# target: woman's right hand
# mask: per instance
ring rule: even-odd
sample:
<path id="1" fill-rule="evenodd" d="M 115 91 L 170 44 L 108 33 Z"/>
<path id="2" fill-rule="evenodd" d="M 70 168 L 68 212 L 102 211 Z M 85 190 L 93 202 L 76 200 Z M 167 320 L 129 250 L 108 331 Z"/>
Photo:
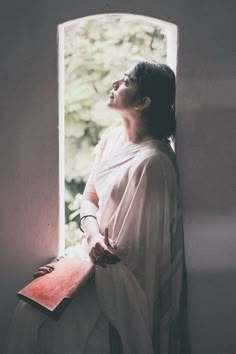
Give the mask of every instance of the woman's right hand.
<path id="1" fill-rule="evenodd" d="M 89 237 L 88 235 L 88 243 L 90 247 L 90 251 L 89 254 L 90 258 L 94 264 L 99 265 L 103 267 L 105 267 L 109 264 L 114 264 L 120 261 L 120 258 L 114 253 L 116 248 L 116 247 L 115 243 L 111 240 L 109 238 L 108 233 L 108 229 L 105 229 L 105 235 L 98 234 L 97 236 Z"/>

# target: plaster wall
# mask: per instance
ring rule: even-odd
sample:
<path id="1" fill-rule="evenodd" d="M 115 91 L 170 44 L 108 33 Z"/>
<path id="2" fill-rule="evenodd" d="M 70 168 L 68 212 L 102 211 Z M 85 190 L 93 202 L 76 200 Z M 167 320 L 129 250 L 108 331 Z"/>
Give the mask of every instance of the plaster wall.
<path id="1" fill-rule="evenodd" d="M 19 2 L 8 1 L 2 4 L 0 16 L 1 69 L 0 90 L 1 94 L 0 111 L 0 168 L 1 172 L 0 195 L 0 235 L 1 239 L 0 256 L 1 271 L 0 276 L 0 354 L 4 348 L 12 314 L 17 301 L 15 292 L 31 279 L 33 270 L 58 253 L 59 217 L 58 143 L 58 94 L 57 71 L 57 25 L 66 21 L 89 15 L 116 12 L 140 14 L 175 23 L 179 29 L 177 79 L 177 136 L 176 149 L 180 172 L 183 199 L 186 253 L 188 272 L 190 329 L 192 354 L 236 354 L 236 328 L 235 324 L 236 306 L 236 241 L 236 161 L 235 78 L 236 70 L 235 21 L 236 4 L 233 0 L 219 1 L 169 0 L 125 1 L 105 0 L 80 2 L 72 0 L 57 0 L 33 2 L 25 0 Z"/>

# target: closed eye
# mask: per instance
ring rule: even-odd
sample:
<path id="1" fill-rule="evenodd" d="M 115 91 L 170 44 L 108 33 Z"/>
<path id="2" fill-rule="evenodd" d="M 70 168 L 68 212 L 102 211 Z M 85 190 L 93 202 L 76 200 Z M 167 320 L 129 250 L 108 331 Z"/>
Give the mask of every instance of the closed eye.
<path id="1" fill-rule="evenodd" d="M 125 76 L 122 81 L 123 81 L 126 86 L 129 85 L 129 81 Z"/>
<path id="2" fill-rule="evenodd" d="M 125 77 L 119 80 L 115 81 L 112 85 L 112 87 L 116 90 L 118 89 L 121 83 L 124 83 L 126 87 L 127 86 L 129 85 L 129 80 L 125 75 Z"/>

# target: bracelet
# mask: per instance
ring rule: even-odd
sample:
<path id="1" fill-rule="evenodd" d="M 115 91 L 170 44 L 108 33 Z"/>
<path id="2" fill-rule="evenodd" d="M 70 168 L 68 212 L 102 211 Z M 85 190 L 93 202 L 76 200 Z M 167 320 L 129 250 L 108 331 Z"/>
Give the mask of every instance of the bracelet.
<path id="1" fill-rule="evenodd" d="M 84 234 L 84 231 L 81 226 L 81 222 L 84 218 L 89 217 L 91 217 L 95 219 L 96 220 L 98 219 L 93 215 L 85 215 L 79 219 L 79 228 Z"/>

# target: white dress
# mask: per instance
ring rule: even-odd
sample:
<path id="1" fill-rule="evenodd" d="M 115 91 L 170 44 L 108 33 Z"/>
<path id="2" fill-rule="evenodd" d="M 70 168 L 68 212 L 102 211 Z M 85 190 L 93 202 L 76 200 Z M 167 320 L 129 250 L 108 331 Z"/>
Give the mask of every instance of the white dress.
<path id="1" fill-rule="evenodd" d="M 123 127 L 109 128 L 100 142 L 96 160 L 86 187 L 96 193 L 99 199 L 98 223 L 101 233 L 108 227 L 110 236 L 117 244 L 117 253 L 122 261 L 104 268 L 96 266 L 95 276 L 82 290 L 77 293 L 72 302 L 65 311 L 59 321 L 55 322 L 23 302 L 19 303 L 13 323 L 11 343 L 7 354 L 111 354 L 109 339 L 109 325 L 116 329 L 121 339 L 123 354 L 179 354 L 179 322 L 183 267 L 183 232 L 178 175 L 174 153 L 169 144 L 158 140 L 150 139 L 139 144 L 125 143 Z"/>

